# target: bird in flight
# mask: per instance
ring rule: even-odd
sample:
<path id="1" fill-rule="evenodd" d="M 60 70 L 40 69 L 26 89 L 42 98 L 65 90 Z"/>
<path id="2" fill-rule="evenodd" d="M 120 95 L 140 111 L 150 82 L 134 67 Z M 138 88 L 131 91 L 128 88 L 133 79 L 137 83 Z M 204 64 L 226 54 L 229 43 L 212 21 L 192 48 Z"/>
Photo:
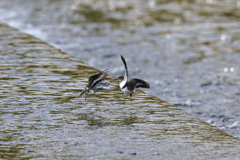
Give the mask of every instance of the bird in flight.
<path id="1" fill-rule="evenodd" d="M 128 95 L 130 95 L 131 98 L 133 96 L 131 95 L 135 92 L 135 88 L 150 88 L 150 84 L 143 80 L 136 78 L 134 78 L 129 81 L 128 80 L 128 70 L 126 62 L 123 56 L 121 54 L 121 58 L 125 68 L 125 75 L 123 76 L 117 76 L 119 77 L 114 80 L 120 80 L 120 81 L 119 85 L 122 91 L 122 92 L 126 94 L 126 99 L 125 97 L 124 104 L 126 100 Z"/>
<path id="2" fill-rule="evenodd" d="M 84 90 L 79 94 L 79 97 L 81 97 L 85 95 L 85 102 L 87 98 L 87 97 L 89 93 L 95 93 L 97 91 L 109 91 L 113 89 L 113 85 L 112 85 L 107 81 L 105 81 L 106 76 L 107 78 L 108 69 L 105 70 L 100 72 L 92 75 L 89 78 L 88 83 Z"/>

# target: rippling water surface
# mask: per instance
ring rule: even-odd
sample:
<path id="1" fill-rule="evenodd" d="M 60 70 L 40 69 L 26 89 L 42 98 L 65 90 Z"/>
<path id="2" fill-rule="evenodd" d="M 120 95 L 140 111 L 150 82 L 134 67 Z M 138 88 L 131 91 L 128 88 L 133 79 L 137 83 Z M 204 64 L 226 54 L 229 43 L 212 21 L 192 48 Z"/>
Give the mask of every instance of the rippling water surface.
<path id="1" fill-rule="evenodd" d="M 85 87 L 88 76 L 99 71 L 85 65 L 81 62 L 64 53 L 33 37 L 1 24 L 0 29 L 1 58 L 0 71 L 1 75 L 0 82 L 0 111 L 0 157 L 4 159 L 35 158 L 85 158 L 89 157 L 102 158 L 112 158 L 116 156 L 124 158 L 130 158 L 135 155 L 141 158 L 174 158 L 178 157 L 188 159 L 195 157 L 197 151 L 203 154 L 203 157 L 211 158 L 214 151 L 214 157 L 220 157 L 223 155 L 227 155 L 233 158 L 239 153 L 239 141 L 214 127 L 210 126 L 188 114 L 173 106 L 152 96 L 145 94 L 141 91 L 125 104 L 118 100 L 120 93 L 118 89 L 108 93 L 97 93 L 91 95 L 86 103 L 83 98 L 77 98 L 78 93 Z M 188 152 L 190 147 L 193 152 Z M 112 76 L 108 79 L 112 82 Z M 225 148 L 219 150 L 218 147 Z M 173 155 L 174 151 L 178 151 Z"/>
<path id="2" fill-rule="evenodd" d="M 203 159 L 209 159 L 227 157 L 233 159 L 239 154 L 239 141 L 170 105 L 156 98 L 140 92 L 124 105 L 117 99 L 120 93 L 117 89 L 109 93 L 98 93 L 90 95 L 88 103 L 76 96 L 85 87 L 88 76 L 98 71 L 82 63 L 79 59 L 96 68 L 103 69 L 109 68 L 112 75 L 117 76 L 123 73 L 123 66 L 118 54 L 124 54 L 128 63 L 131 76 L 143 78 L 151 83 L 151 89 L 145 90 L 200 117 L 205 120 L 208 115 L 213 117 L 220 112 L 224 118 L 229 119 L 229 125 L 235 117 L 239 119 L 239 56 L 240 48 L 239 33 L 240 3 L 233 0 L 217 1 L 181 0 L 173 1 L 147 0 L 120 1 L 106 0 L 50 0 L 32 1 L 11 0 L 0 2 L 0 19 L 26 32 L 30 33 L 67 52 L 68 54 L 62 52 L 37 39 L 1 24 L 0 47 L 1 56 L 0 71 L 0 140 L 0 158 L 18 159 L 19 157 L 34 158 L 50 157 L 52 159 L 60 157 L 73 158 L 85 157 L 106 158 L 116 157 L 129 158 L 136 156 L 143 158 L 165 158 L 196 159 L 196 153 L 201 154 Z M 236 130 L 235 136 L 239 137 L 239 131 Z"/>
<path id="3" fill-rule="evenodd" d="M 130 1 L 124 0 L 119 1 L 109 0 L 57 0 L 29 1 L 11 0 L 0 3 L 1 6 L 2 20 L 27 32 L 32 34 L 65 51 L 76 58 L 81 60 L 94 67 L 101 69 L 110 68 L 110 74 L 116 76 L 123 73 L 123 68 L 118 56 L 121 54 L 125 55 L 130 69 L 130 75 L 144 78 L 151 83 L 153 87 L 145 91 L 169 102 L 177 105 L 186 111 L 207 120 L 204 115 L 214 116 L 222 113 L 226 119 L 232 119 L 239 120 L 239 80 L 240 43 L 239 38 L 240 15 L 239 11 L 240 5 L 238 1 L 232 0 L 224 0 L 220 1 L 212 0 L 176 0 L 172 1 L 154 0 L 134 0 Z"/>

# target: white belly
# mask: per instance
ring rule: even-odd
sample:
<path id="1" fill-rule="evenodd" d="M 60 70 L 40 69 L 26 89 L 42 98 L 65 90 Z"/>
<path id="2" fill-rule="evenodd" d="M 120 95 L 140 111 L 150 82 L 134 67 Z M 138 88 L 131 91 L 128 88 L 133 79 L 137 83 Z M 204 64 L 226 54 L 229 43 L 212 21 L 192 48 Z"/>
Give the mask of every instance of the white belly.
<path id="1" fill-rule="evenodd" d="M 119 88 L 123 88 L 123 87 L 127 82 L 127 78 L 124 78 L 124 80 L 120 82 L 119 86 L 121 87 Z"/>
<path id="2" fill-rule="evenodd" d="M 131 91 L 128 90 L 126 86 L 125 88 L 122 89 L 122 92 L 126 94 L 131 94 Z"/>

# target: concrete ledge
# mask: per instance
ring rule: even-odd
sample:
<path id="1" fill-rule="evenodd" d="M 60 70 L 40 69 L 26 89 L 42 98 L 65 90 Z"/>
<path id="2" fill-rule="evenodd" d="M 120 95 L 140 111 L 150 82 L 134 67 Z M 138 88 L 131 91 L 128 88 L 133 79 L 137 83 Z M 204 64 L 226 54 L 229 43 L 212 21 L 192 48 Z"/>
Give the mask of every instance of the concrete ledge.
<path id="1" fill-rule="evenodd" d="M 78 92 L 86 85 L 87 77 L 91 74 L 97 72 L 97 70 L 87 66 L 83 63 L 56 49 L 34 37 L 20 32 L 4 24 L 0 24 L 0 46 L 1 50 L 0 77 L 0 95 L 1 99 L 0 106 L 1 111 L 0 116 L 1 135 L 0 158 L 7 159 L 32 158 L 61 159 L 87 158 L 98 159 L 239 159 L 240 153 L 240 141 L 237 139 L 202 121 L 172 105 L 157 98 L 139 91 L 138 94 L 124 104 L 116 98 L 122 93 L 117 89 L 109 93 L 98 93 L 91 95 L 87 103 L 82 99 L 77 97 Z M 111 81 L 113 77 L 108 78 Z"/>

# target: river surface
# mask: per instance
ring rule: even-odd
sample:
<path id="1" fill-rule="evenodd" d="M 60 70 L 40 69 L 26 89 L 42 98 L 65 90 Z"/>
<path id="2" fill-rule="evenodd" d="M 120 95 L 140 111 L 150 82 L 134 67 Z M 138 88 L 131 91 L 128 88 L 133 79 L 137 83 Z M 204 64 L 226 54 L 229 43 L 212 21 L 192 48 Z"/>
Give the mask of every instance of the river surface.
<path id="1" fill-rule="evenodd" d="M 118 1 L 110 0 L 60 0 L 56 1 L 52 0 L 34 1 L 9 0 L 7 1 L 1 1 L 1 19 L 5 22 L 35 36 L 64 51 L 89 65 L 102 70 L 109 68 L 111 75 L 116 76 L 121 75 L 125 72 L 122 63 L 119 57 L 121 54 L 125 56 L 129 67 L 130 76 L 144 79 L 151 84 L 151 88 L 145 91 L 175 105 L 236 137 L 240 137 L 239 125 L 232 125 L 240 123 L 239 97 L 240 93 L 239 85 L 240 37 L 239 21 L 240 15 L 239 10 L 240 2 L 233 0 L 225 0 L 221 1 L 209 0 L 204 1 L 192 0 L 169 1 L 151 0 L 146 1 L 140 0 L 129 1 L 125 0 Z"/>
<path id="2" fill-rule="evenodd" d="M 201 159 L 238 159 L 240 152 L 240 144 L 239 140 L 223 132 L 215 127 L 211 126 L 178 108 L 155 97 L 138 91 L 136 95 L 124 104 L 121 98 L 121 94 L 119 88 L 107 93 L 99 92 L 90 95 L 86 103 L 84 98 L 78 98 L 79 92 L 85 87 L 89 75 L 98 72 L 96 69 L 89 67 L 82 62 L 67 54 L 27 34 L 23 33 L 4 24 L 0 24 L 1 63 L 0 66 L 1 77 L 0 82 L 0 106 L 1 110 L 0 115 L 0 159 L 84 159 L 90 158 L 97 159 L 113 159 L 117 158 L 122 159 L 192 159 L 197 157 Z M 112 82 L 113 78 L 109 76 L 108 80 Z"/>
<path id="3" fill-rule="evenodd" d="M 13 47 L 1 46 L 1 55 L 4 61 L 1 68 L 1 91 L 2 105 L 14 108 L 11 113 L 7 107 L 2 110 L 7 126 L 13 133 L 9 138 L 20 135 L 24 138 L 23 133 L 14 130 L 19 122 L 21 127 L 25 120 L 32 116 L 33 124 L 39 123 L 37 128 L 45 128 L 49 125 L 58 125 L 57 119 L 64 121 L 65 112 L 76 108 L 75 104 L 84 103 L 75 98 L 85 84 L 88 75 L 96 72 L 81 62 L 82 61 L 91 66 L 101 70 L 109 68 L 111 75 L 116 76 L 124 74 L 124 69 L 119 55 L 124 55 L 128 64 L 130 76 L 144 79 L 151 84 L 151 88 L 144 91 L 175 105 L 215 126 L 237 138 L 240 136 L 239 125 L 231 125 L 235 122 L 240 121 L 240 108 L 239 104 L 240 98 L 240 75 L 239 71 L 240 53 L 240 12 L 240 3 L 233 0 L 220 2 L 215 0 L 199 1 L 195 0 L 169 1 L 161 1 L 153 0 L 145 1 L 137 0 L 131 1 L 97 0 L 51 0 L 33 1 L 9 0 L 0 2 L 0 20 L 23 31 L 35 36 L 61 50 L 65 52 L 56 51 L 50 47 L 49 51 L 45 51 L 47 46 L 41 41 L 37 40 L 28 41 L 25 47 L 29 50 L 25 52 L 18 49 L 17 43 L 26 43 L 23 41 L 13 41 Z M 56 115 L 56 121 L 46 113 L 56 112 L 56 108 L 63 111 Z M 101 99 L 106 96 L 111 102 L 108 93 L 93 95 Z M 34 48 L 32 53 L 31 48 L 34 43 L 40 50 L 44 44 L 44 52 Z M 75 123 L 88 123 L 86 116 L 84 120 Z M 44 113 L 45 119 L 34 112 Z M 56 102 L 62 104 L 64 101 L 64 105 L 55 105 Z M 105 112 L 101 111 L 100 115 L 89 118 L 98 117 Z M 109 108 L 115 107 L 111 103 Z M 47 104 L 52 107 L 46 109 Z M 14 37 L 6 37 L 9 38 L 14 40 Z M 141 94 L 134 98 L 141 97 Z M 27 35 L 23 34 L 23 39 Z M 98 109 L 93 106 L 93 110 Z M 68 116 L 73 116 L 71 112 Z M 120 122 L 125 121 L 120 118 Z M 131 109 L 127 112 L 128 116 Z M 90 97 L 90 106 L 92 106 Z M 83 115 L 89 112 L 85 111 Z"/>

